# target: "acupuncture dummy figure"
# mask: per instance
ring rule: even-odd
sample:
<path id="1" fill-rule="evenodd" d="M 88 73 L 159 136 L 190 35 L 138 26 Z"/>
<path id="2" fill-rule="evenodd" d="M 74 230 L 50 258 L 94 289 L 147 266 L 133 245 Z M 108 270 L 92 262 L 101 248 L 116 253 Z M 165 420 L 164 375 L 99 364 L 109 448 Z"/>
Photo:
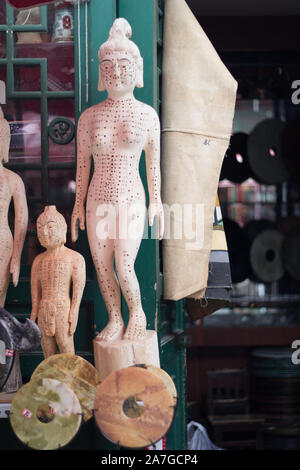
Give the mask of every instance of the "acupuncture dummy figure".
<path id="1" fill-rule="evenodd" d="M 37 234 L 40 244 L 47 250 L 36 256 L 32 265 L 31 278 L 31 289 L 32 305 L 31 320 L 37 322 L 42 334 L 41 345 L 45 358 L 55 354 L 58 346 L 60 353 L 75 354 L 73 336 L 77 325 L 79 309 L 85 285 L 85 262 L 82 255 L 68 248 L 64 245 L 66 241 L 67 226 L 64 217 L 57 211 L 55 206 L 47 206 L 44 211 L 37 219 Z M 72 283 L 72 298 L 69 297 Z"/>
<path id="2" fill-rule="evenodd" d="M 8 158 L 10 141 L 10 129 L 9 124 L 4 118 L 0 107 L 0 263 L 1 267 L 0 272 L 0 307 L 4 307 L 7 291 L 11 274 L 13 285 L 16 287 L 18 283 L 20 270 L 21 256 L 28 224 L 28 211 L 24 183 L 18 175 L 3 166 L 3 162 L 8 162 Z M 13 198 L 14 208 L 14 234 L 12 235 L 8 222 L 8 214 L 10 203 Z"/>
<path id="3" fill-rule="evenodd" d="M 163 209 L 160 193 L 160 124 L 157 114 L 153 108 L 134 98 L 134 87 L 143 87 L 143 62 L 138 48 L 131 40 L 131 27 L 125 19 L 119 18 L 113 23 L 108 40 L 99 48 L 99 91 L 106 90 L 109 96 L 102 102 L 87 109 L 79 119 L 77 133 L 77 153 L 76 198 L 72 216 L 72 238 L 75 242 L 78 237 L 78 227 L 84 231 L 86 222 L 88 239 L 102 296 L 106 305 L 109 318 L 107 325 L 95 339 L 102 341 L 127 340 L 140 340 L 146 336 L 146 319 L 142 305 L 139 285 L 134 269 L 134 265 L 144 231 L 146 213 L 145 192 L 139 173 L 139 164 L 142 151 L 145 150 L 149 202 L 148 215 L 149 225 L 152 226 L 154 217 L 158 218 L 158 238 L 161 239 L 163 234 Z M 129 307 L 129 319 L 126 331 L 121 313 L 121 291 Z M 94 173 L 89 185 L 89 180 L 92 155 L 94 163 Z M 106 232 L 100 229 L 104 220 L 108 227 Z M 134 236 L 126 228 L 135 226 Z M 117 276 L 113 270 L 115 261 Z"/>

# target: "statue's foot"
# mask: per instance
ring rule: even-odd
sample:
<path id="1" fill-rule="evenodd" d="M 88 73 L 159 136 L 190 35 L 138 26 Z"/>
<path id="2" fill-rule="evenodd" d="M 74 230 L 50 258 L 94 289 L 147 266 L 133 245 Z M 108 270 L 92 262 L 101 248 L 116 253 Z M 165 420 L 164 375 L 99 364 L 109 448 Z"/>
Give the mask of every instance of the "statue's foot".
<path id="1" fill-rule="evenodd" d="M 140 340 L 145 338 L 146 334 L 146 317 L 143 311 L 139 311 L 130 315 L 129 321 L 124 335 L 122 339 L 129 340 Z"/>
<path id="2" fill-rule="evenodd" d="M 97 341 L 112 341 L 120 339 L 122 339 L 125 329 L 124 323 L 119 321 L 111 320 L 110 320 L 105 328 L 97 335 L 96 340 Z"/>

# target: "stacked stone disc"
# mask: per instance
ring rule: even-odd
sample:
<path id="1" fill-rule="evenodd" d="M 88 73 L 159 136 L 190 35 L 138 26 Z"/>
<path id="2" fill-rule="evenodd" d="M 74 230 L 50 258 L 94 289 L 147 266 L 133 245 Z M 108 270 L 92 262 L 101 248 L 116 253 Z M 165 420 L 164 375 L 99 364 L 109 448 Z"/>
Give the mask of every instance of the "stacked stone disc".
<path id="1" fill-rule="evenodd" d="M 265 419 L 264 434 L 265 448 L 274 449 L 288 449 L 299 448 L 300 440 L 300 364 L 297 364 L 296 350 L 286 347 L 280 347 L 276 348 L 260 348 L 252 350 L 251 359 L 251 402 L 253 412 L 263 415 Z"/>

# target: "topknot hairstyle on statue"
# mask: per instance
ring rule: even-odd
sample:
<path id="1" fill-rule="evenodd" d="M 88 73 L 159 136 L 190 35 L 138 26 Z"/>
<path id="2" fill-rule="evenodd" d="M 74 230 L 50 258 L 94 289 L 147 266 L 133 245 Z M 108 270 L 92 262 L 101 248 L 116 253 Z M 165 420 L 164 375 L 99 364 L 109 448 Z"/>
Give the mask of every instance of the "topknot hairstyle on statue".
<path id="1" fill-rule="evenodd" d="M 142 89 L 143 85 L 143 60 L 140 54 L 138 46 L 130 39 L 132 35 L 132 29 L 129 23 L 126 19 L 122 18 L 117 18 L 110 29 L 109 34 L 107 41 L 102 44 L 99 49 L 98 54 L 99 64 L 105 55 L 117 51 L 123 51 L 127 54 L 131 55 L 136 62 L 137 66 L 137 77 L 136 86 Z M 104 88 L 101 79 L 101 73 L 99 67 L 99 79 L 98 90 L 103 92 Z"/>
<path id="2" fill-rule="evenodd" d="M 139 49 L 134 42 L 129 39 L 132 35 L 132 29 L 130 25 L 126 19 L 122 18 L 117 18 L 110 29 L 109 34 L 108 40 L 101 45 L 98 52 L 98 58 L 100 62 L 106 53 L 110 53 L 113 51 L 124 51 L 129 53 L 136 59 L 141 58 Z"/>

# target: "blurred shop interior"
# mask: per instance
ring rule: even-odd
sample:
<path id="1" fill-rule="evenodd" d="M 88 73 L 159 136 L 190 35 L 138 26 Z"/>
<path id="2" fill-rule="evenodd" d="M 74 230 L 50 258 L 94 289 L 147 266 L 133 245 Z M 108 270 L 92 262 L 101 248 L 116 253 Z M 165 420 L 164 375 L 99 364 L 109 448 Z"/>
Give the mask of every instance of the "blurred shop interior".
<path id="1" fill-rule="evenodd" d="M 298 137 L 300 133 L 300 101 L 296 91 L 300 87 L 299 28 L 300 5 L 295 1 L 221 1 L 200 2 L 189 0 L 188 3 L 225 64 L 238 82 L 237 100 L 231 142 L 223 162 L 218 193 L 229 255 L 232 283 L 230 302 L 210 315 L 202 317 L 196 303 L 187 309 L 188 418 L 204 425 L 212 441 L 221 448 L 288 449 L 300 449 L 300 367 L 295 360 L 300 331 L 300 181 Z"/>

